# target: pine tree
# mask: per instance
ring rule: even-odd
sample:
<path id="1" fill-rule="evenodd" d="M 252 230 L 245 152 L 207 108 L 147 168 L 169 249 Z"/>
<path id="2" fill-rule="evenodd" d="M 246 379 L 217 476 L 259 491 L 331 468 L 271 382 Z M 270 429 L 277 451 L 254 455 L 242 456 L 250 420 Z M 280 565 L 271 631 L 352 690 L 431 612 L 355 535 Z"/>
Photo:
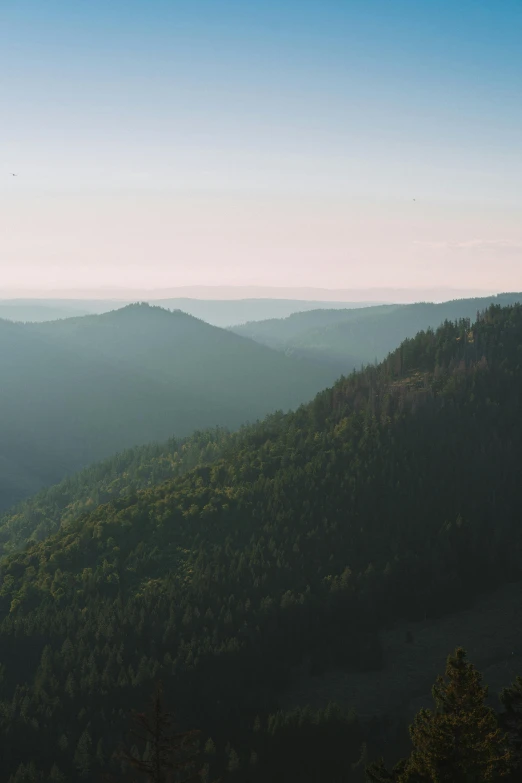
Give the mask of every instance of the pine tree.
<path id="1" fill-rule="evenodd" d="M 199 731 L 175 732 L 171 714 L 164 709 L 162 689 L 161 684 L 157 687 L 150 713 L 141 713 L 136 715 L 137 730 L 132 733 L 135 739 L 148 750 L 142 757 L 134 750 L 123 753 L 124 758 L 133 769 L 146 777 L 147 783 L 169 783 L 174 780 L 178 783 L 200 783 L 200 774 L 201 766 L 199 744 Z"/>
<path id="2" fill-rule="evenodd" d="M 98 765 L 103 767 L 105 758 L 104 756 L 103 747 L 103 741 L 101 737 L 98 741 L 96 749 L 96 760 L 98 764 Z"/>
<path id="3" fill-rule="evenodd" d="M 237 753 L 232 747 L 228 755 L 227 771 L 230 773 L 236 772 L 239 769 L 240 761 Z"/>
<path id="4" fill-rule="evenodd" d="M 397 783 L 401 780 L 401 776 L 405 770 L 406 761 L 402 760 L 390 771 L 386 768 L 383 759 L 373 763 L 366 767 L 366 780 L 370 783 Z"/>
<path id="5" fill-rule="evenodd" d="M 14 775 L 10 777 L 8 783 L 39 783 L 43 780 L 43 776 L 37 769 L 33 761 L 27 764 L 21 764 Z"/>
<path id="6" fill-rule="evenodd" d="M 507 736 L 512 757 L 511 763 L 512 769 L 512 780 L 522 780 L 522 677 L 518 676 L 512 685 L 504 689 L 500 695 L 500 700 L 504 708 L 504 712 L 499 717 L 501 725 Z"/>
<path id="7" fill-rule="evenodd" d="M 76 748 L 74 756 L 74 764 L 83 778 L 87 777 L 91 768 L 92 761 L 92 757 L 91 753 L 92 749 L 92 740 L 89 731 L 86 729 L 81 735 Z"/>
<path id="8" fill-rule="evenodd" d="M 56 764 L 53 764 L 49 775 L 47 779 L 49 783 L 67 783 L 66 777 L 60 770 Z"/>
<path id="9" fill-rule="evenodd" d="M 414 749 L 398 779 L 402 783 L 425 781 L 436 783 L 482 783 L 499 780 L 509 772 L 509 757 L 506 738 L 499 728 L 496 715 L 485 703 L 487 688 L 481 685 L 482 676 L 466 659 L 466 652 L 459 647 L 447 660 L 445 679 L 439 676 L 432 691 L 436 707 L 435 711 L 423 709 L 419 712 L 410 728 L 410 733 Z"/>
<path id="10" fill-rule="evenodd" d="M 382 760 L 369 765 L 366 769 L 367 783 L 486 783 L 507 780 L 511 765 L 511 756 L 508 746 L 508 739 L 499 727 L 496 713 L 485 704 L 488 689 L 482 685 L 482 676 L 466 658 L 466 652 L 458 647 L 454 654 L 448 657 L 444 678 L 438 677 L 432 691 L 436 710 L 421 709 L 410 728 L 413 750 L 409 758 L 401 761 L 389 772 Z M 522 679 L 516 689 L 503 696 L 505 705 L 522 705 L 518 700 L 522 695 Z"/>

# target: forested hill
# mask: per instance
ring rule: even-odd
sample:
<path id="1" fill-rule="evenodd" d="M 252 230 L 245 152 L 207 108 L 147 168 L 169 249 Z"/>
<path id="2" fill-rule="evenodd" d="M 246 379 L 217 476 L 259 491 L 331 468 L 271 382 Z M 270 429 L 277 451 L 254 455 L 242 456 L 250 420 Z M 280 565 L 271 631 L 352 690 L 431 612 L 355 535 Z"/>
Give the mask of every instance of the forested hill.
<path id="1" fill-rule="evenodd" d="M 242 436 L 243 432 L 233 433 L 220 428 L 199 431 L 184 439 L 170 439 L 164 443 L 153 443 L 128 449 L 82 470 L 56 484 L 44 489 L 0 515 L 0 556 L 17 549 L 23 548 L 27 543 L 41 540 L 97 506 L 176 477 L 199 465 L 211 463 L 226 452 Z"/>
<path id="2" fill-rule="evenodd" d="M 0 320 L 0 508 L 5 508 L 45 485 L 52 484 L 88 464 L 136 444 L 166 440 L 169 436 L 184 437 L 199 428 L 222 426 L 234 428 L 278 409 L 288 410 L 312 398 L 316 392 L 334 380 L 336 372 L 305 360 L 292 358 L 180 312 L 170 312 L 146 305 L 134 305 L 109 313 L 44 323 L 19 324 Z"/>
<path id="3" fill-rule="evenodd" d="M 436 304 L 425 302 L 408 305 L 387 305 L 341 310 L 318 310 L 293 314 L 286 318 L 273 319 L 232 327 L 235 332 L 292 355 L 313 358 L 329 363 L 345 374 L 348 369 L 357 369 L 366 364 L 382 360 L 405 339 L 413 337 L 420 331 L 429 328 L 436 328 L 446 320 L 457 320 L 461 318 L 475 319 L 477 312 L 482 311 L 492 304 L 506 306 L 522 301 L 522 293 L 509 293 L 490 297 L 455 300 Z"/>
<path id="4" fill-rule="evenodd" d="M 522 306 L 490 308 L 474 326 L 465 320 L 423 333 L 401 345 L 385 362 L 341 381 L 292 414 L 271 416 L 244 434 L 225 456 L 164 483 L 121 497 L 80 516 L 53 536 L 5 559 L 0 572 L 0 648 L 2 652 L 0 726 L 6 776 L 32 758 L 45 776 L 54 764 L 66 779 L 96 780 L 126 726 L 126 709 L 142 705 L 156 680 L 162 679 L 168 699 L 187 726 L 196 726 L 233 751 L 235 780 L 269 780 L 249 764 L 256 734 L 250 728 L 264 724 L 297 667 L 314 674 L 336 666 L 380 668 L 379 630 L 396 620 L 438 616 L 466 606 L 482 591 L 522 575 L 521 487 L 519 468 L 522 452 Z"/>

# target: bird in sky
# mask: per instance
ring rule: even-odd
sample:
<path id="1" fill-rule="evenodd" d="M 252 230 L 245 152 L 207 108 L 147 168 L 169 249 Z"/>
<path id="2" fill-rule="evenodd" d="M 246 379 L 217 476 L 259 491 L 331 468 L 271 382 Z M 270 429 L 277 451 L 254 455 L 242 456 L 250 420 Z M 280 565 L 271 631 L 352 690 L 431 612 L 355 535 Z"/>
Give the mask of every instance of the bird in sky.
<path id="1" fill-rule="evenodd" d="M 16 173 L 11 173 L 11 176 L 15 177 L 18 176 Z"/>

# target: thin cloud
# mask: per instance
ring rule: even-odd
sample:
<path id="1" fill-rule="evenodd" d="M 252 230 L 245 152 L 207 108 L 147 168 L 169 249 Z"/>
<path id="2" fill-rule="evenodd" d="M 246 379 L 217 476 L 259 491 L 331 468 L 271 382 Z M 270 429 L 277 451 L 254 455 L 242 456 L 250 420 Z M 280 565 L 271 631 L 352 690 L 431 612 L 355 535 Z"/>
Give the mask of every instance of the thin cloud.
<path id="1" fill-rule="evenodd" d="M 516 252 L 522 250 L 522 241 L 499 239 L 488 240 L 484 239 L 469 239 L 471 240 L 453 241 L 434 241 L 430 242 L 418 241 L 413 242 L 415 246 L 427 249 L 440 250 L 466 250 L 475 251 Z"/>

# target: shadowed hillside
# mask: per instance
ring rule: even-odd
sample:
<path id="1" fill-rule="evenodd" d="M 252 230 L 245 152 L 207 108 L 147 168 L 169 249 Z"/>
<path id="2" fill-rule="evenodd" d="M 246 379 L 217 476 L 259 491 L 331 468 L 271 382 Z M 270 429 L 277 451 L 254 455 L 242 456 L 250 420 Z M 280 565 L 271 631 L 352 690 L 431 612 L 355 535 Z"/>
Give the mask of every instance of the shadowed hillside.
<path id="1" fill-rule="evenodd" d="M 305 360 L 293 359 L 224 330 L 218 329 L 183 313 L 167 311 L 145 305 L 135 305 L 109 313 L 36 324 L 0 323 L 0 359 L 2 366 L 0 386 L 0 506 L 5 507 L 46 484 L 50 484 L 93 461 L 133 445 L 170 436 L 184 436 L 198 428 L 222 425 L 234 428 L 274 410 L 292 408 L 305 401 L 334 378 L 334 373 Z"/>
<path id="2" fill-rule="evenodd" d="M 219 456 L 163 483 L 121 494 L 72 520 L 52 536 L 4 559 L 1 569 L 0 634 L 5 672 L 0 691 L 0 726 L 8 752 L 5 763 L 9 771 L 26 758 L 28 746 L 44 772 L 55 762 L 67 777 L 74 776 L 80 748 L 102 746 L 101 759 L 121 740 L 127 710 L 143 701 L 158 678 L 187 725 L 196 725 L 215 740 L 237 747 L 239 762 L 248 766 L 252 726 L 281 705 L 299 670 L 317 678 L 338 670 L 378 672 L 387 664 L 383 633 L 395 623 L 429 621 L 470 608 L 482 594 L 522 577 L 521 488 L 519 470 L 522 453 L 522 307 L 491 308 L 473 325 L 467 319 L 424 332 L 405 342 L 381 364 L 342 380 L 293 413 L 273 415 L 246 431 Z M 94 781 L 103 763 L 91 752 L 86 778 Z"/>

